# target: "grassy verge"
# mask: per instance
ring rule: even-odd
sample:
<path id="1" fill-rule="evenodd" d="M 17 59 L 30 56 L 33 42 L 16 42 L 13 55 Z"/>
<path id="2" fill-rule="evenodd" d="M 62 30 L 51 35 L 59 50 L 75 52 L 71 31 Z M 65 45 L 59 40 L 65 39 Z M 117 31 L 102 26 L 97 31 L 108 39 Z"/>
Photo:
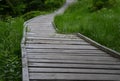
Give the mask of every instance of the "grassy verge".
<path id="1" fill-rule="evenodd" d="M 100 43 L 103 45 L 104 45 L 117 51 L 120 52 L 120 20 L 119 16 L 120 12 L 120 5 L 119 7 L 120 1 L 118 0 L 116 6 L 110 9 L 104 8 L 95 12 L 90 12 L 90 10 L 89 8 L 92 4 L 91 0 L 78 0 L 78 2 L 74 4 L 67 9 L 63 15 L 60 15 L 56 16 L 54 21 L 57 27 L 59 33 L 77 33 L 79 32 L 83 34 Z"/>
<path id="2" fill-rule="evenodd" d="M 11 18 L 13 19 L 8 19 L 7 22 L 0 21 L 0 81 L 21 81 L 21 55 L 20 44 L 22 36 L 23 26 L 24 20 L 21 18 Z"/>

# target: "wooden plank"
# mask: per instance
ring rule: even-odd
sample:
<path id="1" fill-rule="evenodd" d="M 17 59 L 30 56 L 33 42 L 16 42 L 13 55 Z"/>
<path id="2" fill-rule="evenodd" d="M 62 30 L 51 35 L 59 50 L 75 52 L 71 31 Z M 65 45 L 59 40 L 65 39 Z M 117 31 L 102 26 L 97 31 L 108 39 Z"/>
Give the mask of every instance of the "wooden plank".
<path id="1" fill-rule="evenodd" d="M 35 25 L 35 26 L 30 25 L 27 27 L 34 28 L 34 29 L 38 29 L 39 28 L 40 29 L 41 28 L 41 29 L 44 29 L 47 28 L 47 29 L 52 29 L 50 27 L 47 26 L 47 27 L 44 26 L 41 26 L 41 24 L 40 25 Z M 38 24 L 38 23 L 37 23 Z M 42 28 L 41 28 L 42 27 Z M 45 27 L 45 28 L 44 28 Z"/>
<path id="2" fill-rule="evenodd" d="M 37 31 L 33 31 L 37 33 L 34 34 L 27 34 L 27 37 L 35 36 L 39 37 L 48 36 L 54 35 L 52 34 L 55 32 L 51 31 L 49 33 L 41 32 L 40 36 L 39 34 L 38 36 L 39 32 L 38 34 L 39 30 L 38 32 Z M 32 32 L 31 31 L 31 33 L 32 33 Z"/>
<path id="3" fill-rule="evenodd" d="M 26 33 L 28 34 L 26 35 L 31 35 L 33 37 L 34 36 L 38 36 L 42 34 L 51 34 L 51 32 L 55 32 L 55 30 L 51 29 L 47 29 L 47 27 L 45 28 L 46 27 L 42 28 L 44 27 L 40 27 L 38 28 L 34 29 L 36 28 L 29 28 L 30 31 Z M 35 34 L 30 34 L 33 33 Z"/>
<path id="4" fill-rule="evenodd" d="M 94 65 L 90 64 L 59 64 L 53 63 L 55 64 L 51 63 L 29 63 L 29 67 L 36 67 L 40 68 L 38 67 L 45 68 L 73 68 L 86 69 L 107 69 L 116 70 L 120 70 L 120 65 L 113 65 L 115 66 L 111 65 L 103 65 L 95 64 L 97 65 L 92 64 Z"/>
<path id="5" fill-rule="evenodd" d="M 34 79 L 36 80 L 39 79 L 38 81 L 45 80 L 53 80 L 51 81 L 58 80 L 69 80 L 67 81 L 71 80 L 74 81 L 83 80 L 81 81 L 85 80 L 89 80 L 88 81 L 92 80 L 93 81 L 93 80 L 97 81 L 101 80 L 99 81 L 107 81 L 105 80 L 110 81 L 119 81 L 120 79 L 120 75 L 114 75 L 100 74 L 76 74 L 62 73 L 30 73 L 30 78 L 31 80 Z"/>
<path id="6" fill-rule="evenodd" d="M 31 27 L 36 26 L 46 25 L 50 25 L 52 24 L 48 22 L 52 20 L 48 20 L 45 22 L 40 22 L 42 23 L 38 22 L 40 23 L 32 22 L 26 24 L 29 26 L 33 26 Z M 45 19 L 40 20 L 43 21 L 47 19 Z"/>
<path id="7" fill-rule="evenodd" d="M 29 48 L 34 49 L 43 49 L 41 48 L 50 49 L 99 49 L 90 45 L 56 45 L 42 44 L 26 44 L 26 48 L 27 48 L 31 49 Z"/>
<path id="8" fill-rule="evenodd" d="M 21 44 L 22 51 L 21 49 L 22 53 L 22 80 L 25 81 L 29 81 L 29 77 L 28 68 L 28 62 L 25 46 L 24 48 L 24 44 Z"/>
<path id="9" fill-rule="evenodd" d="M 52 37 L 55 38 L 63 38 L 76 39 L 81 39 L 77 36 L 75 35 L 77 34 L 56 34 Z"/>
<path id="10" fill-rule="evenodd" d="M 29 31 L 29 33 L 27 33 L 27 36 L 39 36 L 39 32 L 41 32 L 40 35 L 45 34 L 50 34 L 56 31 L 52 30 L 39 30 L 30 28 Z"/>
<path id="11" fill-rule="evenodd" d="M 91 45 L 89 43 L 82 41 L 77 42 L 79 41 L 65 41 L 51 40 L 30 40 L 25 42 L 28 44 L 56 44 L 60 45 L 58 44 L 65 45 Z"/>
<path id="12" fill-rule="evenodd" d="M 63 64 L 61 63 L 66 64 L 93 64 L 106 65 L 120 65 L 120 60 L 119 62 L 117 61 L 92 61 L 80 60 L 82 61 L 74 60 L 57 60 L 59 59 L 54 60 L 42 59 L 32 59 L 28 58 L 28 61 L 31 63 L 59 63 Z"/>
<path id="13" fill-rule="evenodd" d="M 112 70 L 98 69 L 78 69 L 64 68 L 36 68 L 32 67 L 34 68 L 30 67 L 29 70 L 30 73 L 71 73 L 78 74 L 76 73 L 82 74 L 80 73 L 85 74 L 111 74 L 109 75 L 114 74 L 120 75 L 120 70 Z"/>
<path id="14" fill-rule="evenodd" d="M 47 38 L 47 39 L 52 38 L 53 39 L 54 38 L 58 39 L 56 38 L 61 38 L 64 39 L 62 38 L 67 39 L 82 39 L 80 37 L 76 36 L 76 34 L 73 36 L 68 35 L 64 34 L 59 34 L 59 35 L 56 33 L 55 32 L 52 36 L 48 37 Z M 28 37 L 28 39 L 32 38 L 33 39 L 39 39 L 37 37 Z M 54 29 L 48 28 L 47 29 L 52 30 L 56 31 Z M 40 40 L 42 38 L 39 37 Z M 38 28 L 39 28 L 40 27 L 35 27 Z M 43 28 L 43 29 L 47 30 L 44 28 Z M 31 28 L 32 28 L 32 27 L 31 26 Z M 33 26 L 33 28 L 34 28 L 34 27 Z M 38 30 L 39 30 L 40 29 L 38 29 Z M 45 38 L 45 37 L 44 36 L 44 38 Z"/>
<path id="15" fill-rule="evenodd" d="M 86 54 L 81 54 L 83 53 L 79 54 L 76 54 L 72 53 L 74 54 L 70 53 L 28 53 L 28 55 L 56 55 L 69 56 L 94 56 L 105 57 L 110 56 L 110 55 L 102 53 L 97 53 L 95 54 L 96 53 L 92 54 L 93 53 Z"/>
<path id="16" fill-rule="evenodd" d="M 34 33 L 46 31 L 45 32 L 49 31 L 47 32 L 51 31 L 55 31 L 56 30 L 50 29 L 46 28 L 48 29 L 42 28 L 43 29 L 38 28 L 34 29 L 35 28 L 30 28 L 30 31 L 32 31 Z M 36 31 L 38 32 L 35 32 Z M 29 33 L 30 33 L 31 32 L 29 32 Z"/>
<path id="17" fill-rule="evenodd" d="M 105 61 L 106 59 L 108 62 L 108 60 L 112 61 L 110 60 L 115 61 L 120 61 L 118 59 L 111 57 L 106 57 L 92 56 L 75 56 L 61 55 L 28 55 L 28 58 L 34 58 L 39 59 L 37 58 L 42 59 L 53 59 L 66 60 L 100 60 L 98 61 L 103 60 Z"/>
<path id="18" fill-rule="evenodd" d="M 42 33 L 39 35 L 37 35 L 39 37 L 47 37 L 53 35 L 51 34 L 55 32 L 51 31 L 51 33 Z M 27 37 L 29 37 L 33 36 L 32 34 L 30 35 L 27 34 Z M 36 31 L 35 30 L 36 34 L 39 34 L 36 32 L 38 32 L 40 31 Z M 35 36 L 37 36 L 35 35 L 33 35 Z"/>
<path id="19" fill-rule="evenodd" d="M 39 26 L 39 24 L 43 23 L 46 24 L 46 23 L 49 24 L 50 21 L 50 19 L 47 20 L 46 18 L 39 18 L 39 19 L 35 19 L 35 20 L 33 20 L 28 23 L 28 25 L 31 25 L 34 24 L 34 25 L 37 24 Z M 49 17 L 48 17 L 49 18 Z"/>
<path id="20" fill-rule="evenodd" d="M 49 37 L 45 38 L 41 37 L 27 37 L 27 40 L 53 40 L 66 41 L 85 41 L 82 39 L 76 39 L 64 38 L 55 38 Z"/>
<path id="21" fill-rule="evenodd" d="M 51 30 L 55 30 L 54 31 L 56 30 L 46 27 L 38 26 L 36 26 L 32 27 L 34 26 L 29 26 L 30 29 L 33 29 L 38 30 L 36 29 L 41 30 L 49 30 L 47 29 Z"/>
<path id="22" fill-rule="evenodd" d="M 118 59 L 107 57 L 95 57 L 83 56 L 79 56 L 81 57 L 77 56 L 57 56 L 59 57 L 55 56 L 57 57 L 52 56 L 46 57 L 48 56 L 44 57 L 46 56 L 39 56 L 35 55 L 37 56 L 33 55 L 29 55 L 28 58 L 29 58 L 33 59 L 31 58 L 38 59 L 47 59 L 56 60 L 54 59 L 63 60 L 77 60 L 82 61 L 80 60 L 93 61 L 120 61 Z"/>
<path id="23" fill-rule="evenodd" d="M 69 54 L 67 53 L 72 54 L 92 54 L 90 53 L 94 54 L 98 54 L 103 53 L 104 54 L 106 53 L 102 51 L 97 49 L 96 50 L 92 49 L 94 50 L 90 49 L 92 50 L 85 49 L 81 50 L 77 49 L 70 49 L 72 50 L 66 49 L 30 49 L 26 48 L 28 53 L 65 53 Z"/>
<path id="24" fill-rule="evenodd" d="M 23 36 L 21 43 L 21 55 L 22 53 L 21 57 L 22 55 L 21 61 L 22 59 L 22 81 L 29 81 L 29 77 L 28 68 L 28 61 L 26 52 L 25 43 L 26 39 L 24 38 L 26 38 L 26 34 L 27 26 L 25 24 L 27 23 L 24 23 Z"/>
<path id="25" fill-rule="evenodd" d="M 52 22 L 49 22 L 49 20 L 42 21 L 45 19 L 40 18 L 39 19 L 30 21 L 30 23 L 32 23 L 36 24 L 34 23 L 38 24 L 39 27 L 39 24 L 43 23 L 46 24 L 50 24 Z M 27 24 L 30 25 L 32 24 Z"/>

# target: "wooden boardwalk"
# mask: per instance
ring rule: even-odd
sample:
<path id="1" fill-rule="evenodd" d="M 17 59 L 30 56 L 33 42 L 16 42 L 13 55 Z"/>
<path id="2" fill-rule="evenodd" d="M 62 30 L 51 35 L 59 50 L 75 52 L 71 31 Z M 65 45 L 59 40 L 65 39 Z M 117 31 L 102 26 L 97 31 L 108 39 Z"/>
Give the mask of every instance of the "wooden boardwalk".
<path id="1" fill-rule="evenodd" d="M 24 34 L 23 39 L 21 44 L 22 50 L 22 61 L 23 69 L 22 67 L 23 75 L 23 81 L 120 81 L 120 59 L 110 56 L 114 54 L 114 52 L 108 52 L 109 50 L 106 53 L 106 50 L 101 50 L 101 48 L 93 46 L 91 42 L 87 42 L 83 37 L 75 35 L 71 35 L 57 34 L 52 24 L 53 19 L 56 14 L 63 13 L 65 9 L 68 5 L 72 3 L 73 0 L 67 0 L 67 3 L 59 10 L 58 11 L 48 15 L 39 16 L 28 21 L 25 24 Z M 118 53 L 117 56 L 119 57 Z"/>

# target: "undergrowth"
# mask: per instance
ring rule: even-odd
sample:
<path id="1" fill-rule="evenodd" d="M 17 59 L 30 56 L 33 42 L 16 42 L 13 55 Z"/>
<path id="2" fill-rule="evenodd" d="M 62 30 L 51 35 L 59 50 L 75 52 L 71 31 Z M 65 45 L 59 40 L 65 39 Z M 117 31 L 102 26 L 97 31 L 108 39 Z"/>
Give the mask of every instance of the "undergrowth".
<path id="1" fill-rule="evenodd" d="M 6 22 L 0 21 L 0 81 L 21 81 L 21 55 L 20 44 L 22 36 L 23 26 L 24 20 L 21 18 L 11 18 L 13 19 L 8 19 Z"/>

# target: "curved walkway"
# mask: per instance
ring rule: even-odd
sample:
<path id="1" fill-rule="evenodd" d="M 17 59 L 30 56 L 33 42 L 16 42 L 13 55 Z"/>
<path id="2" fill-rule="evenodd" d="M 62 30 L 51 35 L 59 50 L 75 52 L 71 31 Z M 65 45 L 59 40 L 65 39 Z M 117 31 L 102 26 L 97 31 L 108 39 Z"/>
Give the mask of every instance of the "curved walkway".
<path id="1" fill-rule="evenodd" d="M 89 81 L 120 81 L 120 60 L 116 58 L 112 57 L 107 53 L 103 51 L 96 47 L 92 46 L 92 45 L 81 38 L 76 36 L 77 35 L 71 35 L 57 34 L 52 24 L 53 19 L 56 14 L 58 14 L 63 13 L 66 8 L 72 3 L 76 0 L 67 0 L 66 4 L 60 9 L 57 11 L 51 14 L 39 16 L 32 19 L 26 22 L 25 23 L 25 30 L 23 39 L 22 44 L 22 59 L 23 69 L 22 67 L 23 75 L 23 81 L 49 81 L 47 80 L 54 81 L 67 81 L 72 80 L 77 81 L 81 80 L 82 81 L 86 80 Z"/>

